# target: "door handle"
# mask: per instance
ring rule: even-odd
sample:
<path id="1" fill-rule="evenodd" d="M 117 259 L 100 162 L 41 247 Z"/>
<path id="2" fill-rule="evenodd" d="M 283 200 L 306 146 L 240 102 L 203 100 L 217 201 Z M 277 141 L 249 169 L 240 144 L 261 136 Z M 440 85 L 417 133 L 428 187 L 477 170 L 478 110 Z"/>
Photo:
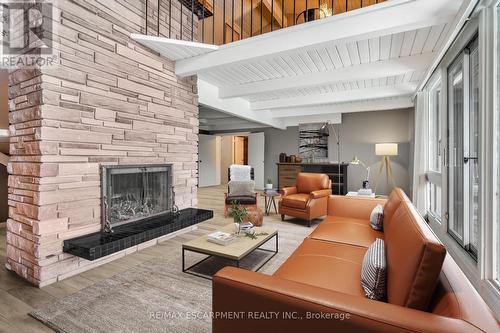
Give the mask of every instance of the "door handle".
<path id="1" fill-rule="evenodd" d="M 469 160 L 476 160 L 479 158 L 475 157 L 464 157 L 463 160 L 465 164 L 467 164 Z"/>

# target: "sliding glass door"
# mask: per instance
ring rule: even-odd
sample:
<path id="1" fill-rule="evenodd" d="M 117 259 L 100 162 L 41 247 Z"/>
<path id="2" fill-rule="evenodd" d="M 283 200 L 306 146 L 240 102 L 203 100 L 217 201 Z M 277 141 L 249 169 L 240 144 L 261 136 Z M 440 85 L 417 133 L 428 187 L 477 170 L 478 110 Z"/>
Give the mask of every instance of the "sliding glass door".
<path id="1" fill-rule="evenodd" d="M 480 234 L 478 217 L 479 213 L 478 207 L 479 183 L 478 147 L 479 141 L 479 61 L 477 39 L 474 39 L 461 53 L 448 69 L 448 119 L 449 129 L 448 152 L 449 159 L 448 166 L 449 215 L 448 232 L 476 259 L 479 244 Z"/>

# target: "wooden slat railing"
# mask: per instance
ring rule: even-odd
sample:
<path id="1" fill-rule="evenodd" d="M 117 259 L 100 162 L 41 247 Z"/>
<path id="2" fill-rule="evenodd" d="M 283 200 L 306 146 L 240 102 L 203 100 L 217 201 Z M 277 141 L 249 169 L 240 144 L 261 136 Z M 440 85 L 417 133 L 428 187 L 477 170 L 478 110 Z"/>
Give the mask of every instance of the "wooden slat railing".
<path id="1" fill-rule="evenodd" d="M 308 22 L 339 14 L 384 2 L 385 0 L 179 0 L 181 4 L 180 29 L 180 39 L 220 45 Z M 157 35 L 165 35 L 172 38 L 172 17 L 168 15 L 168 33 L 160 34 L 160 14 L 152 15 L 157 21 L 154 25 L 158 27 Z M 157 8 L 168 7 L 168 13 L 172 11 L 173 0 L 157 0 Z M 188 17 L 190 29 L 183 28 L 187 22 L 182 22 L 184 15 Z M 146 7 L 150 1 L 146 0 Z"/>

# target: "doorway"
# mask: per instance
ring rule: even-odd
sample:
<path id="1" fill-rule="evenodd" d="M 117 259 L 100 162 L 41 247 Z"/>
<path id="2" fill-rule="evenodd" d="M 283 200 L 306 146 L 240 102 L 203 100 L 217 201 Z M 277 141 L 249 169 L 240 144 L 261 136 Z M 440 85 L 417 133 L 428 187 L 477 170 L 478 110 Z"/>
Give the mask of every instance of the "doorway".
<path id="1" fill-rule="evenodd" d="M 233 136 L 233 143 L 234 155 L 233 164 L 243 165 L 247 165 L 248 163 L 248 137 L 246 136 Z"/>
<path id="2" fill-rule="evenodd" d="M 246 165 L 251 165 L 254 169 L 255 188 L 260 190 L 264 188 L 264 150 L 265 146 L 264 134 L 262 131 L 257 133 L 240 133 L 222 136 L 221 143 L 221 159 L 220 178 L 222 183 L 227 183 L 229 180 L 227 171 L 231 164 Z"/>

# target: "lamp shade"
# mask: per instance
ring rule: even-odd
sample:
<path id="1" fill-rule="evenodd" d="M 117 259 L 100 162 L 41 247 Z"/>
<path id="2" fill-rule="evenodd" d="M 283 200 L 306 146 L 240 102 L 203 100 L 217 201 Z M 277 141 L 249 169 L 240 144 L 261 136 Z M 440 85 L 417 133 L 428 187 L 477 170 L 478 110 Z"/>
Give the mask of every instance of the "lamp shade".
<path id="1" fill-rule="evenodd" d="M 379 143 L 375 145 L 375 151 L 377 156 L 397 156 L 398 154 L 398 147 L 397 143 Z"/>
<path id="2" fill-rule="evenodd" d="M 324 122 L 318 131 L 318 134 L 321 136 L 328 137 L 330 133 L 329 132 L 328 123 Z"/>

